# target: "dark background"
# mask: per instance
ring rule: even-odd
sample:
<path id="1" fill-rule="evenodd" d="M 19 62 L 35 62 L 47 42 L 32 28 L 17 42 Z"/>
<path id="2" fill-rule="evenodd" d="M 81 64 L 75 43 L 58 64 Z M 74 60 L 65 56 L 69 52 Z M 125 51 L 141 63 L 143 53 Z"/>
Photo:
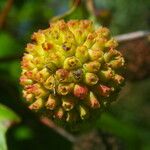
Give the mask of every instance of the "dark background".
<path id="1" fill-rule="evenodd" d="M 12 126 L 7 132 L 6 137 L 8 149 L 13 150 L 34 150 L 32 149 L 41 150 L 51 150 L 60 149 L 64 150 L 71 149 L 73 144 L 65 138 L 42 124 L 38 120 L 34 115 L 24 107 L 19 82 L 20 70 L 20 62 L 26 43 L 30 41 L 31 34 L 39 29 L 43 29 L 49 26 L 49 20 L 54 16 L 61 14 L 70 8 L 72 4 L 72 0 L 14 0 L 7 16 L 0 27 L 0 103 L 9 107 L 23 120 L 18 124 Z M 150 150 L 150 79 L 149 75 L 150 67 L 150 60 L 145 64 L 143 60 L 140 65 L 142 69 L 138 69 L 133 73 L 134 67 L 130 67 L 130 74 L 127 69 L 126 78 L 126 84 L 121 93 L 118 101 L 114 103 L 108 112 L 104 113 L 95 125 L 95 129 L 99 134 L 100 138 L 104 133 L 107 138 L 107 133 L 119 141 L 122 148 L 119 149 L 128 149 L 135 150 L 133 149 Z M 110 28 L 113 35 L 123 34 L 140 30 L 150 30 L 150 0 L 95 0 L 96 6 L 95 14 L 99 23 Z M 88 19 L 90 16 L 86 7 L 86 0 L 84 0 L 74 12 L 65 19 Z M 141 54 L 148 50 L 147 55 L 150 55 L 150 42 L 139 53 L 135 42 L 133 47 L 134 51 L 132 55 L 135 64 L 137 59 L 145 60 L 145 55 L 141 57 Z M 0 13 L 1 15 L 7 3 L 7 0 L 0 0 Z M 144 69 L 146 73 L 138 78 L 138 76 L 143 70 L 142 65 L 147 65 Z M 107 149 L 114 149 L 111 147 L 107 147 Z M 143 40 L 148 40 L 147 37 Z M 130 56 L 130 51 L 127 56 Z M 1 117 L 1 110 L 0 115 Z"/>

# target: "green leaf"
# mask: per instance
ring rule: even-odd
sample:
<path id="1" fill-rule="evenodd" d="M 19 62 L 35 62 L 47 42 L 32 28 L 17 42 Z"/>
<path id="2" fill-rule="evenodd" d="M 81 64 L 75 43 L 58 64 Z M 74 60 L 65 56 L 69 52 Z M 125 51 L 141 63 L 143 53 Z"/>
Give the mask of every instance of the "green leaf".
<path id="1" fill-rule="evenodd" d="M 19 122 L 20 120 L 20 118 L 11 110 L 5 106 L 1 104 L 0 105 L 0 150 L 7 150 L 7 147 L 5 134 L 7 130 L 11 125 L 13 122 Z"/>
<path id="2" fill-rule="evenodd" d="M 19 117 L 10 109 L 7 107 L 1 104 L 0 105 L 0 123 L 2 121 L 6 121 L 7 120 L 11 122 L 14 121 L 18 122 L 19 121 L 20 121 Z"/>
<path id="3" fill-rule="evenodd" d="M 3 150 L 7 150 L 7 147 L 5 137 L 5 133 L 2 127 L 1 126 L 0 124 L 0 149 Z"/>

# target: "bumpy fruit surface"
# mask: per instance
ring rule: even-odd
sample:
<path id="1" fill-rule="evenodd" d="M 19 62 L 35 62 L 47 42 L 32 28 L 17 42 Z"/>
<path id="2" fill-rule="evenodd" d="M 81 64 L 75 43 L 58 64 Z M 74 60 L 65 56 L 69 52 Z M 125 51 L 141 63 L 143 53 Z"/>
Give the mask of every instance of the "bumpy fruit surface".
<path id="1" fill-rule="evenodd" d="M 108 29 L 101 27 L 95 30 L 93 23 L 88 20 L 73 20 L 66 22 L 61 20 L 50 24 L 49 28 L 44 30 L 40 30 L 32 35 L 33 42 L 28 44 L 22 60 L 22 73 L 20 78 L 20 82 L 23 87 L 23 95 L 27 102 L 30 109 L 47 116 L 56 122 L 69 125 L 74 124 L 82 124 L 82 122 L 91 120 L 93 118 L 108 106 L 111 102 L 115 100 L 124 80 L 124 79 L 121 75 L 121 71 L 124 66 L 124 59 L 119 51 L 116 50 L 117 42 L 111 37 Z"/>

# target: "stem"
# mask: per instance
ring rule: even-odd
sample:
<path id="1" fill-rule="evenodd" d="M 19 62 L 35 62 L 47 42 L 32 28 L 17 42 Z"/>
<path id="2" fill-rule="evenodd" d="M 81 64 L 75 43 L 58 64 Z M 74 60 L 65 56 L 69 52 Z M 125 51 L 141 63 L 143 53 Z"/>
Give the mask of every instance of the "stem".
<path id="1" fill-rule="evenodd" d="M 92 19 L 94 23 L 97 23 L 96 13 L 96 9 L 95 5 L 94 0 L 85 0 L 87 1 L 86 4 L 87 10 L 88 10 L 90 15 L 90 19 Z"/>
<path id="2" fill-rule="evenodd" d="M 57 126 L 49 119 L 45 117 L 44 117 L 40 119 L 41 123 L 42 123 L 48 127 L 54 130 L 58 133 L 64 137 L 69 140 L 69 141 L 74 143 L 76 140 L 76 138 L 72 135 L 66 131 L 64 129 Z"/>
<path id="3" fill-rule="evenodd" d="M 90 14 L 91 15 L 95 16 L 95 11 L 96 7 L 95 9 L 95 4 L 93 0 L 87 0 L 86 4 L 87 6 L 87 8 Z"/>
<path id="4" fill-rule="evenodd" d="M 133 32 L 120 35 L 115 36 L 115 38 L 118 42 L 122 43 L 120 42 L 125 42 L 134 40 L 147 37 L 147 40 L 150 35 L 150 32 L 148 31 L 136 31 L 138 32 Z"/>
<path id="5" fill-rule="evenodd" d="M 57 16 L 52 18 L 51 21 L 52 22 L 54 22 L 58 20 L 62 19 L 67 16 L 68 16 L 74 12 L 77 8 L 81 2 L 81 0 L 75 0 L 75 1 L 71 9 L 64 13 L 65 14 L 59 15 Z"/>
<path id="6" fill-rule="evenodd" d="M 13 4 L 13 0 L 8 0 L 5 7 L 4 8 L 0 14 L 0 28 L 2 28 L 5 22 L 5 20 Z"/>

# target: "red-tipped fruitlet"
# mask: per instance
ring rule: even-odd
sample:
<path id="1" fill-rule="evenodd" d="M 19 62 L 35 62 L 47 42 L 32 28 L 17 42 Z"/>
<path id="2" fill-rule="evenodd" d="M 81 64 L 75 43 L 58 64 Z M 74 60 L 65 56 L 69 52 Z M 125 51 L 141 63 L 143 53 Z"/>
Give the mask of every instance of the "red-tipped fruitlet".
<path id="1" fill-rule="evenodd" d="M 121 74 L 121 71 L 124 66 L 124 59 L 121 53 L 115 49 L 118 44 L 117 41 L 110 37 L 109 29 L 101 27 L 95 29 L 92 21 L 86 20 L 72 20 L 67 22 L 60 20 L 53 23 L 51 23 L 49 28 L 44 30 L 40 30 L 32 35 L 32 42 L 27 45 L 22 61 L 22 71 L 20 79 L 20 83 L 23 87 L 23 95 L 27 102 L 30 109 L 40 114 L 44 113 L 55 122 L 66 127 L 74 128 L 75 126 L 80 127 L 86 120 L 86 123 L 91 122 L 90 120 L 95 118 L 106 108 L 105 101 L 112 102 L 114 99 L 114 94 L 117 94 L 124 82 L 124 79 Z"/>

